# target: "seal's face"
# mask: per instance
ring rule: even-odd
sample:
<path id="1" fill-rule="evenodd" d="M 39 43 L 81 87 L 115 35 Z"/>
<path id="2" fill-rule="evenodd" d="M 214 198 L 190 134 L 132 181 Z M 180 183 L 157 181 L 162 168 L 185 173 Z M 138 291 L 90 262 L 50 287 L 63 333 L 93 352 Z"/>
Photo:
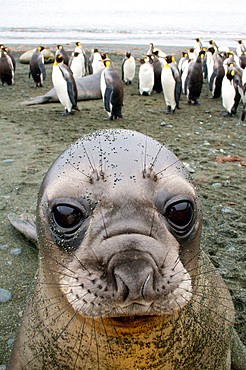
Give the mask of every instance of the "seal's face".
<path id="1" fill-rule="evenodd" d="M 38 211 L 38 236 L 42 246 L 41 257 L 46 259 L 46 278 L 58 282 L 60 290 L 64 293 L 75 311 L 85 317 L 99 317 L 122 318 L 136 316 L 170 314 L 186 305 L 192 297 L 192 286 L 199 246 L 201 215 L 200 205 L 194 188 L 185 169 L 175 156 L 158 142 L 139 133 L 125 130 L 106 130 L 87 136 L 73 145 L 60 156 L 48 172 L 40 191 Z M 56 272 L 52 267 L 56 262 Z"/>

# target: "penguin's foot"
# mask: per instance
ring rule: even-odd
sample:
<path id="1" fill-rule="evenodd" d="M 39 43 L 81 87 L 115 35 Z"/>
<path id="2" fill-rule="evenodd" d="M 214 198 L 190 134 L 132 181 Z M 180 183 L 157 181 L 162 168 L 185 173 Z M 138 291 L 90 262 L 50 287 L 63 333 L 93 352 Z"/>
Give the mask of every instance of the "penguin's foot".
<path id="1" fill-rule="evenodd" d="M 222 115 L 224 117 L 232 117 L 232 114 L 228 112 L 223 112 Z"/>
<path id="2" fill-rule="evenodd" d="M 171 111 L 167 109 L 168 110 L 161 110 L 160 112 L 167 114 L 170 114 L 171 112 Z"/>
<path id="3" fill-rule="evenodd" d="M 67 116 L 72 115 L 75 113 L 71 111 L 72 112 L 70 112 L 66 110 L 67 111 L 63 112 L 59 113 L 63 116 Z"/>
<path id="4" fill-rule="evenodd" d="M 73 107 L 74 110 L 79 111 L 81 110 L 76 106 L 77 107 Z"/>

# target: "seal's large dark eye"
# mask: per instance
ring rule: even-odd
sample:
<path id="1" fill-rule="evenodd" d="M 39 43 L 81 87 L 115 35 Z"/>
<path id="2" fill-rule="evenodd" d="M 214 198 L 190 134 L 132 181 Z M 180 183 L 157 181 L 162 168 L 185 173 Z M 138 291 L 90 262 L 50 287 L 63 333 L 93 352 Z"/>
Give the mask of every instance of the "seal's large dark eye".
<path id="1" fill-rule="evenodd" d="M 57 225 L 63 229 L 71 230 L 76 229 L 80 226 L 83 216 L 82 212 L 77 208 L 71 205 L 69 205 L 62 204 L 54 207 L 53 212 L 53 216 L 55 221 Z"/>
<path id="2" fill-rule="evenodd" d="M 168 205 L 165 216 L 173 227 L 176 229 L 180 230 L 184 229 L 189 226 L 189 225 L 193 219 L 194 210 L 190 202 L 188 201 L 179 201 L 179 202 Z"/>

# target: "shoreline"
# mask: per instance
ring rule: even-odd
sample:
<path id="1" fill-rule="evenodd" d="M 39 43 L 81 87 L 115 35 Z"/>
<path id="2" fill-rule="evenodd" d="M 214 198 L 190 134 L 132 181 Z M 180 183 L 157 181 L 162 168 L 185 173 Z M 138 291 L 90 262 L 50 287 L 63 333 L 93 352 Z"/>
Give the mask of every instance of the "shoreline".
<path id="1" fill-rule="evenodd" d="M 0 161 L 1 165 L 0 194 L 1 224 L 0 245 L 1 288 L 9 290 L 13 297 L 7 302 L 1 303 L 0 354 L 0 365 L 6 364 L 26 300 L 36 272 L 37 254 L 31 243 L 27 241 L 10 226 L 7 219 L 9 213 L 21 214 L 26 211 L 35 214 L 37 193 L 44 175 L 57 156 L 69 145 L 85 134 L 104 128 L 126 128 L 142 132 L 166 144 L 188 167 L 195 182 L 203 204 L 204 222 L 202 240 L 202 245 L 228 286 L 233 298 L 236 311 L 236 327 L 242 340 L 246 343 L 245 237 L 246 227 L 245 162 L 246 158 L 245 137 L 246 124 L 240 121 L 240 108 L 236 117 L 223 117 L 224 109 L 220 99 L 209 99 L 210 95 L 208 84 L 204 83 L 199 106 L 188 106 L 186 97 L 182 95 L 180 103 L 181 108 L 172 115 L 166 115 L 160 111 L 166 108 L 162 94 L 153 94 L 148 97 L 140 96 L 138 89 L 138 74 L 139 62 L 133 85 L 124 87 L 124 95 L 123 120 L 105 121 L 107 116 L 103 106 L 102 100 L 78 102 L 80 111 L 69 117 L 61 117 L 60 112 L 64 110 L 60 103 L 52 103 L 27 107 L 22 107 L 21 102 L 35 96 L 44 94 L 52 87 L 51 74 L 52 64 L 45 64 L 47 77 L 42 88 L 35 88 L 32 80 L 28 78 L 29 66 L 19 62 L 19 57 L 22 53 L 21 46 L 30 49 L 30 45 L 16 45 L 16 51 L 10 47 L 17 61 L 17 65 L 14 86 L 0 86 L 1 111 L 0 115 L 1 145 Z M 108 51 L 120 75 L 122 60 L 126 51 L 121 44 L 110 45 L 105 42 L 99 50 Z M 148 50 L 148 45 L 131 45 L 134 56 L 140 56 Z M 217 161 L 230 155 L 243 159 L 242 161 L 222 162 Z M 173 45 L 162 50 L 175 53 L 179 57 L 182 50 Z M 15 255 L 11 252 L 16 248 L 20 248 L 20 254 Z"/>

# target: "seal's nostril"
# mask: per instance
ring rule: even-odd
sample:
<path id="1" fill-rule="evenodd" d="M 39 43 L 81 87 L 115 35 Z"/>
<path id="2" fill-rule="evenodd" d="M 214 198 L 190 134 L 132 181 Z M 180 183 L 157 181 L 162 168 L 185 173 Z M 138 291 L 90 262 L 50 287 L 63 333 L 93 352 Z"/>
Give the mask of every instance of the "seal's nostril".
<path id="1" fill-rule="evenodd" d="M 143 285 L 142 291 L 142 295 L 145 300 L 148 301 L 148 297 L 153 296 L 154 288 L 154 282 L 153 273 L 150 273 L 147 277 Z"/>
<path id="2" fill-rule="evenodd" d="M 118 295 L 119 298 L 120 296 L 122 300 L 125 301 L 127 298 L 129 294 L 129 290 L 127 286 L 121 278 L 116 274 L 115 273 L 116 288 Z"/>

